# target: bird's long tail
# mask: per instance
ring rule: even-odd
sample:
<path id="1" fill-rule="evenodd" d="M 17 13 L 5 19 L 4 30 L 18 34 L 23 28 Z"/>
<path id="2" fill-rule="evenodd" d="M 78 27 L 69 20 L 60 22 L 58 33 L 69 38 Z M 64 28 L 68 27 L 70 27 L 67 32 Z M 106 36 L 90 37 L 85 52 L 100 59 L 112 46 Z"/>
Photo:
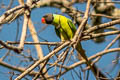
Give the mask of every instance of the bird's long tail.
<path id="1" fill-rule="evenodd" d="M 95 64 L 91 65 L 92 62 L 88 60 L 88 59 L 85 53 L 85 50 L 82 48 L 81 43 L 78 43 L 77 47 L 76 48 L 76 49 L 78 53 L 78 59 L 81 60 L 81 57 L 86 60 L 87 65 L 88 65 L 95 76 L 96 80 L 98 80 L 97 76 L 98 77 L 107 78 L 107 76 L 103 74 L 103 72 L 97 68 L 97 66 Z"/>
<path id="2" fill-rule="evenodd" d="M 78 43 L 76 47 L 76 49 L 78 53 L 79 56 L 80 54 L 79 58 L 80 56 L 84 59 L 85 59 L 86 62 L 88 66 L 89 66 L 95 77 L 97 76 L 93 67 L 91 64 L 91 61 L 89 61 L 86 55 L 84 50 L 81 45 L 81 43 Z"/>

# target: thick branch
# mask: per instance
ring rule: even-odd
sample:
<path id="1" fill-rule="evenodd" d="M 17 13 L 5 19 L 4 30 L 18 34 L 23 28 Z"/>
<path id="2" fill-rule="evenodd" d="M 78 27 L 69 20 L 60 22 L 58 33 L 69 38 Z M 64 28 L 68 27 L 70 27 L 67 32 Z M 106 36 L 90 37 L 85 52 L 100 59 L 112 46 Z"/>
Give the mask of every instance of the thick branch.
<path id="1" fill-rule="evenodd" d="M 25 70 L 27 71 L 25 71 L 14 80 L 19 80 L 29 73 L 41 63 L 42 63 L 46 60 L 51 57 L 56 53 L 62 49 L 66 46 L 67 46 L 71 43 L 68 41 L 66 42 L 65 43 L 54 50 L 46 56 L 44 57 L 40 60 L 39 60 L 29 68 L 27 69 Z"/>
<path id="2" fill-rule="evenodd" d="M 113 20 L 113 21 L 102 24 L 94 26 L 88 29 L 83 32 L 83 35 L 87 35 L 92 32 L 96 30 L 104 28 L 115 25 L 116 24 L 120 24 L 120 19 L 116 20 Z"/>
<path id="3" fill-rule="evenodd" d="M 111 31 L 102 33 L 94 34 L 90 34 L 86 36 L 84 36 L 83 35 L 82 40 L 86 40 L 95 38 L 105 36 L 118 34 L 120 33 L 120 31 Z"/>

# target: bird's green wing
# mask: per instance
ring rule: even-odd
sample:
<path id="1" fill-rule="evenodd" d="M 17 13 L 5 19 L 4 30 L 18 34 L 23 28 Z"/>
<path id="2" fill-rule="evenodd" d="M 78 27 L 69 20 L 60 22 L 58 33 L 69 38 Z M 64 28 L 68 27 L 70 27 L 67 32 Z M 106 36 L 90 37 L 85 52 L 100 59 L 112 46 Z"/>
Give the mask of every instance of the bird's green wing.
<path id="1" fill-rule="evenodd" d="M 69 26 L 73 32 L 74 34 L 76 31 L 76 27 L 75 26 L 69 18 L 67 21 L 67 22 Z"/>
<path id="2" fill-rule="evenodd" d="M 60 33 L 59 28 L 58 30 L 55 26 L 55 31 L 58 37 L 60 38 Z"/>

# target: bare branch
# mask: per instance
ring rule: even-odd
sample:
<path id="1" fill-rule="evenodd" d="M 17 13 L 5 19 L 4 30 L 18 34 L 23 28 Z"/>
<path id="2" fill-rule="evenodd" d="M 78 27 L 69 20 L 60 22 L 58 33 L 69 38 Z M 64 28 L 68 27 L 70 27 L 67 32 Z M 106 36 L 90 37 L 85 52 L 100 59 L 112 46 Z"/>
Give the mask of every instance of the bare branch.
<path id="1" fill-rule="evenodd" d="M 15 70 L 16 71 L 23 72 L 27 69 L 25 68 L 13 66 L 9 64 L 8 65 L 5 61 L 4 63 L 0 58 L 0 65 L 5 67 L 9 69 Z M 34 76 L 37 74 L 38 74 L 38 72 L 32 71 L 32 73 L 31 71 L 29 75 Z"/>

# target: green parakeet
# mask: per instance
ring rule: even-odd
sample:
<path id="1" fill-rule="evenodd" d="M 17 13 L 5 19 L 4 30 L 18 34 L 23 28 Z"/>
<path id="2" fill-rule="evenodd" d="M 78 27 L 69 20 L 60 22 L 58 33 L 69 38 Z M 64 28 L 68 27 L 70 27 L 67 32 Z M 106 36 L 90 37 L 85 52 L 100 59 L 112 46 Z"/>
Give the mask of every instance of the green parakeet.
<path id="1" fill-rule="evenodd" d="M 61 40 L 61 41 L 70 40 L 72 39 L 76 31 L 76 27 L 75 26 L 72 22 L 72 20 L 64 16 L 56 14 L 45 14 L 47 15 L 43 16 L 42 21 L 42 23 L 51 24 L 53 24 L 55 26 L 55 30 L 57 35 Z M 82 48 L 81 43 L 79 43 L 76 48 L 78 52 L 82 54 L 83 53 L 84 55 L 85 52 Z"/>
<path id="2" fill-rule="evenodd" d="M 44 23 L 47 24 L 51 24 L 55 26 L 55 30 L 57 35 L 61 40 L 62 41 L 68 40 L 72 40 L 72 38 L 73 38 L 76 31 L 76 27 L 75 26 L 72 22 L 72 20 L 64 16 L 56 14 L 47 14 L 43 16 L 41 20 L 43 24 Z M 80 41 L 77 45 L 76 50 L 77 50 L 79 54 L 77 55 L 81 55 L 83 59 L 85 59 L 87 63 L 87 66 L 88 64 L 91 68 L 91 62 L 89 62 L 86 55 L 85 56 L 85 52 L 81 45 Z M 94 73 L 93 69 L 91 69 L 93 72 L 95 75 L 95 71 Z"/>

